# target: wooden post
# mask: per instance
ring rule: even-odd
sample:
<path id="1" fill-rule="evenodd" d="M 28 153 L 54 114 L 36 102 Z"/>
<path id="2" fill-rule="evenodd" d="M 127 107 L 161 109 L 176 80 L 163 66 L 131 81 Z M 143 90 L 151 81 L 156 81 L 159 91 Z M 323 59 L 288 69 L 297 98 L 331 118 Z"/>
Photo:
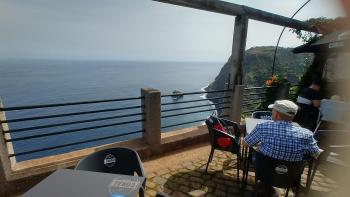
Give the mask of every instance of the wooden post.
<path id="1" fill-rule="evenodd" d="M 6 144 L 5 139 L 10 139 L 10 134 L 6 133 L 5 135 L 4 130 L 8 131 L 9 129 L 7 123 L 0 123 L 0 168 L 3 172 L 0 172 L 0 179 L 3 179 L 2 175 L 4 175 L 7 180 L 11 180 L 10 174 L 11 176 L 12 169 L 11 167 L 16 161 L 15 157 L 13 157 L 9 158 L 9 154 L 13 154 L 14 152 L 13 147 L 11 142 Z M 0 111 L 0 121 L 2 121 L 6 120 L 5 112 L 4 111 Z M 3 108 L 3 104 L 0 98 L 0 108 Z M 2 181 L 4 181 L 5 180 L 0 180 L 0 185 Z"/>
<path id="2" fill-rule="evenodd" d="M 149 145 L 152 152 L 157 152 L 161 143 L 161 95 L 160 91 L 155 89 L 149 88 L 142 88 L 141 91 L 141 96 L 143 97 L 142 102 L 144 114 L 142 118 L 146 120 L 142 123 L 142 126 L 145 131 L 143 135 L 143 137 L 148 145 Z"/>
<path id="3" fill-rule="evenodd" d="M 241 119 L 242 107 L 243 93 L 244 89 L 244 85 L 236 85 L 234 88 L 233 96 L 230 110 L 231 110 L 230 117 L 231 120 L 235 122 L 240 123 Z"/>
<path id="4" fill-rule="evenodd" d="M 242 84 L 243 80 L 243 61 L 245 50 L 247 34 L 248 24 L 248 18 L 245 16 L 236 16 L 235 23 L 233 39 L 232 52 L 230 60 L 231 60 L 231 68 L 230 73 L 231 77 L 230 81 L 234 82 L 229 86 L 233 89 L 232 93 L 231 112 L 229 115 L 231 120 L 235 121 L 240 124 L 241 111 L 241 107 L 243 96 L 243 88 Z"/>
<path id="5" fill-rule="evenodd" d="M 242 71 L 243 61 L 245 51 L 247 34 L 248 24 L 248 18 L 244 16 L 237 16 L 235 20 L 234 32 L 233 39 L 232 51 L 230 61 L 231 59 L 231 68 L 230 72 L 231 78 L 230 80 L 233 84 L 233 88 L 234 86 L 235 85 L 241 85 L 242 83 L 243 75 Z"/>

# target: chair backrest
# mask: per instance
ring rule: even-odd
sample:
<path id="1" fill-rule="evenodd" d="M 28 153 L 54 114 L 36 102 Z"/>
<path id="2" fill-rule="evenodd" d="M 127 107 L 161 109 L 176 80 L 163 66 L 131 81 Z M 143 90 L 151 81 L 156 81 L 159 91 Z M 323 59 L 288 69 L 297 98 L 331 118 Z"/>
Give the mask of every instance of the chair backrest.
<path id="1" fill-rule="evenodd" d="M 210 117 L 206 119 L 205 124 L 206 122 L 207 127 L 214 127 L 214 126 L 219 120 L 219 118 L 215 116 L 210 116 Z"/>
<path id="2" fill-rule="evenodd" d="M 275 159 L 264 155 L 260 153 L 256 153 L 256 178 L 266 184 L 272 186 L 284 188 L 288 188 L 294 186 L 296 182 L 300 177 L 303 171 L 306 161 L 302 161 L 294 162 Z"/>
<path id="3" fill-rule="evenodd" d="M 84 158 L 76 165 L 75 170 L 80 170 L 100 172 L 119 174 L 130 175 L 134 176 L 136 172 L 138 176 L 146 177 L 143 168 L 142 163 L 136 151 L 128 148 L 119 147 L 117 148 L 112 148 L 99 151 L 92 154 Z"/>
<path id="4" fill-rule="evenodd" d="M 240 132 L 238 124 L 234 122 L 223 119 L 221 119 L 215 116 L 210 116 L 205 122 L 207 126 L 209 133 L 209 137 L 212 148 L 213 147 L 217 149 L 224 150 L 228 149 L 232 151 L 237 152 L 239 149 L 239 142 Z M 231 138 L 232 146 L 225 148 L 222 147 L 217 144 L 217 139 L 221 137 L 224 138 Z M 219 130 L 214 128 L 214 126 L 218 121 L 222 123 L 226 128 L 227 129 L 231 128 L 232 132 L 228 132 L 226 133 L 232 136 L 229 136 L 225 135 L 226 132 L 219 131 Z"/>
<path id="5" fill-rule="evenodd" d="M 215 146 L 216 142 L 216 136 L 215 138 L 216 128 L 215 130 L 214 126 L 218 120 L 214 116 L 210 116 L 205 122 L 208 130 L 209 132 L 209 138 L 211 146 Z"/>
<path id="6" fill-rule="evenodd" d="M 240 136 L 240 126 L 235 122 L 228 120 L 229 119 L 220 118 L 216 116 L 211 115 L 205 122 L 207 126 L 214 127 L 215 124 L 219 122 L 220 122 L 223 127 L 225 127 L 226 132 L 227 132 L 232 135 L 239 136 Z M 230 131 L 231 130 L 233 131 Z"/>
<path id="7" fill-rule="evenodd" d="M 268 111 L 256 111 L 252 113 L 252 118 L 259 119 L 271 120 L 272 118 L 272 112 Z"/>

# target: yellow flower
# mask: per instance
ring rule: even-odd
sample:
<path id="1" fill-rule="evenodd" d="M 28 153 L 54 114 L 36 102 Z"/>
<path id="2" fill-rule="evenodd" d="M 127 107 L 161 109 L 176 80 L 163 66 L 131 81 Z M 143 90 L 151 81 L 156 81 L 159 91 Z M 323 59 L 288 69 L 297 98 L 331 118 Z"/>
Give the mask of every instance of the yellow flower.
<path id="1" fill-rule="evenodd" d="M 271 80 L 275 82 L 276 81 L 278 80 L 278 76 L 277 75 L 273 75 L 271 78 Z"/>

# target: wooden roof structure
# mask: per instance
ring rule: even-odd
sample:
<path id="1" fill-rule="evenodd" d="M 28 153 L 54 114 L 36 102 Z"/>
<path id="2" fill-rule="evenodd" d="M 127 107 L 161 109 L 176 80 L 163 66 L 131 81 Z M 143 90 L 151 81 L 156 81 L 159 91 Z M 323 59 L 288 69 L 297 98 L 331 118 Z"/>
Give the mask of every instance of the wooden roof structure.
<path id="1" fill-rule="evenodd" d="M 316 53 L 331 52 L 344 51 L 348 51 L 350 46 L 349 44 L 350 30 L 345 30 L 341 31 L 337 31 L 329 34 L 322 37 L 317 41 L 313 43 L 307 43 L 298 47 L 294 48 L 293 52 L 296 53 L 305 53 L 309 52 Z"/>
<path id="2" fill-rule="evenodd" d="M 303 30 L 318 33 L 318 29 L 310 26 L 307 23 L 287 17 L 275 14 L 246 6 L 219 0 L 152 0 L 154 1 L 166 3 L 186 7 L 218 13 L 233 16 L 245 16 L 249 19 L 251 19 L 259 21 L 277 25 Z"/>
<path id="3" fill-rule="evenodd" d="M 230 60 L 231 67 L 229 75 L 230 77 L 228 86 L 232 91 L 232 99 L 230 111 L 228 113 L 232 121 L 240 122 L 242 108 L 243 74 L 243 62 L 245 50 L 249 19 L 255 20 L 281 26 L 318 33 L 318 29 L 310 26 L 307 23 L 287 17 L 275 14 L 246 6 L 219 0 L 152 0 L 155 1 L 165 3 L 201 10 L 232 16 L 235 16 L 235 20 L 231 56 Z"/>

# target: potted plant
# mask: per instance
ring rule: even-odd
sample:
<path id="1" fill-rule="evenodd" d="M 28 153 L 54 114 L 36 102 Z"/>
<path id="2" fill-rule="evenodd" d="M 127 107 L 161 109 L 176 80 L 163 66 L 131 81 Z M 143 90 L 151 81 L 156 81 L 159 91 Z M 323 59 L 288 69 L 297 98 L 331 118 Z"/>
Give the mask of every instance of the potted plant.
<path id="1" fill-rule="evenodd" d="M 266 98 L 264 103 L 263 104 L 263 109 L 267 109 L 267 106 L 272 103 L 276 100 L 284 99 L 288 99 L 290 84 L 290 83 L 288 80 L 287 76 L 283 77 L 279 77 L 278 75 L 272 75 L 269 79 L 265 80 L 264 86 L 266 87 L 266 93 L 265 91 Z"/>

